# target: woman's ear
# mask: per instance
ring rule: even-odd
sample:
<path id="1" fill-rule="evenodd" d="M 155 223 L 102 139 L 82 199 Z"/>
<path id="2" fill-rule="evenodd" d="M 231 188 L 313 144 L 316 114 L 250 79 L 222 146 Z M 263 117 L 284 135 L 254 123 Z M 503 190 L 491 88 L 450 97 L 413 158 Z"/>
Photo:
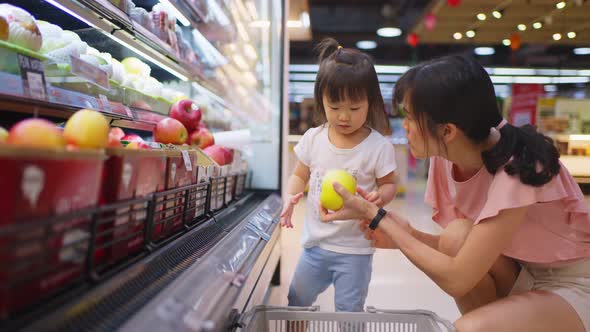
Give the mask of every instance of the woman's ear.
<path id="1" fill-rule="evenodd" d="M 458 133 L 458 128 L 455 124 L 449 123 L 443 125 L 442 130 L 442 139 L 445 144 L 449 144 L 450 142 L 454 140 Z"/>

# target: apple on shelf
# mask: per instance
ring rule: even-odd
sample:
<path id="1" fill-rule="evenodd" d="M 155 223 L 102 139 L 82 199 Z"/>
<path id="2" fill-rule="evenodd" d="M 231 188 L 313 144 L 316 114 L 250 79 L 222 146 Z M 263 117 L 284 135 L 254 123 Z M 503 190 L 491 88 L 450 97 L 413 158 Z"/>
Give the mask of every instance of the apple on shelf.
<path id="1" fill-rule="evenodd" d="M 1 127 L 0 128 L 0 144 L 6 142 L 8 136 L 8 132 L 5 128 Z"/>
<path id="2" fill-rule="evenodd" d="M 126 134 L 128 135 L 124 135 L 120 140 L 122 141 L 133 142 L 137 141 L 138 142 L 144 142 L 144 140 L 139 136 L 135 134 Z"/>
<path id="3" fill-rule="evenodd" d="M 92 148 L 99 149 L 107 147 L 109 139 L 109 133 L 110 127 L 106 118 L 99 112 L 93 110 L 83 109 L 73 114 L 68 120 L 65 125 L 63 135 L 68 144 L 71 144 L 79 148 Z"/>
<path id="4" fill-rule="evenodd" d="M 35 148 L 64 148 L 66 144 L 62 134 L 61 130 L 56 127 L 55 124 L 47 120 L 34 118 L 36 119 L 26 119 L 19 122 L 12 127 L 9 132 L 6 141 L 8 144 L 12 145 Z"/>
<path id="5" fill-rule="evenodd" d="M 183 124 L 179 121 L 175 119 L 171 118 L 166 118 L 158 122 L 154 131 L 154 141 L 165 144 L 170 144 L 181 145 L 185 143 L 188 137 L 188 133 L 186 129 Z"/>
<path id="6" fill-rule="evenodd" d="M 198 106 L 191 100 L 184 99 L 178 101 L 171 106 L 169 114 L 170 117 L 179 121 L 184 125 L 188 132 L 192 132 L 198 129 L 201 119 L 202 113 Z"/>
<path id="7" fill-rule="evenodd" d="M 212 134 L 210 133 L 208 129 L 204 128 L 201 128 L 191 133 L 190 137 L 189 135 L 188 143 L 191 145 L 197 146 L 202 149 L 204 149 L 215 144 L 214 138 Z"/>
<path id="8" fill-rule="evenodd" d="M 233 152 L 229 149 L 225 147 L 217 145 L 213 145 L 203 149 L 203 152 L 207 154 L 212 159 L 220 166 L 231 164 L 233 160 Z"/>

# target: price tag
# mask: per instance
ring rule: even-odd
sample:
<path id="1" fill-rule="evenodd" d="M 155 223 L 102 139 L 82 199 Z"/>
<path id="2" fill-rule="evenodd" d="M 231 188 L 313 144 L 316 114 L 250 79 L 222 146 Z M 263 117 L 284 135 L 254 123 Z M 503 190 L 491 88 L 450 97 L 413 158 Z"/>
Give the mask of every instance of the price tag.
<path id="1" fill-rule="evenodd" d="M 128 117 L 129 115 L 129 117 L 134 119 L 134 115 L 130 108 L 129 107 L 124 105 L 124 109 L 127 115 Z"/>
<path id="2" fill-rule="evenodd" d="M 102 105 L 102 110 L 105 112 L 112 113 L 112 108 L 110 103 L 108 99 L 105 95 L 100 94 L 99 96 L 99 100 Z"/>
<path id="3" fill-rule="evenodd" d="M 189 151 L 183 150 L 182 149 L 181 153 L 183 157 L 184 164 L 187 171 L 192 171 L 192 166 L 191 161 L 188 152 Z"/>
<path id="4" fill-rule="evenodd" d="M 149 142 L 147 143 L 151 148 L 156 149 L 160 149 L 162 147 L 160 143 L 154 142 Z M 190 160 L 189 161 L 190 163 Z"/>
<path id="5" fill-rule="evenodd" d="M 82 77 L 86 79 L 90 82 L 95 84 L 108 90 L 110 87 L 107 72 L 74 56 L 70 56 L 71 60 L 71 72 L 76 75 Z"/>
<path id="6" fill-rule="evenodd" d="M 18 61 L 23 82 L 23 87 L 27 95 L 33 98 L 44 100 L 48 99 L 47 98 L 46 82 L 44 74 L 44 70 L 42 61 L 35 58 L 20 54 L 18 54 Z"/>

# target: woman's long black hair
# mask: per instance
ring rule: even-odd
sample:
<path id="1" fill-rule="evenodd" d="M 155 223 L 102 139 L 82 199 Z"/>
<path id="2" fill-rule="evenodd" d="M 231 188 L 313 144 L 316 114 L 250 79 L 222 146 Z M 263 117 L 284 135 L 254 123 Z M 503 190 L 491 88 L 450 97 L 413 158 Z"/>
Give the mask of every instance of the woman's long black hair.
<path id="1" fill-rule="evenodd" d="M 502 116 L 499 110 L 492 82 L 486 70 L 473 58 L 461 56 L 447 56 L 417 65 L 405 73 L 396 84 L 393 99 L 394 107 L 400 107 L 405 103 L 417 120 L 420 129 L 424 134 L 426 129 L 433 137 L 437 137 L 437 127 L 442 124 L 453 123 L 464 132 L 466 136 L 475 143 L 484 143 L 489 137 L 491 128 L 499 125 L 502 120 Z M 497 144 L 489 150 L 482 152 L 483 161 L 488 172 L 495 174 L 502 166 L 508 174 L 519 177 L 522 183 L 534 186 L 541 186 L 547 183 L 560 172 L 559 152 L 550 138 L 539 133 L 530 125 L 516 127 L 508 124 L 500 129 L 501 138 Z"/>

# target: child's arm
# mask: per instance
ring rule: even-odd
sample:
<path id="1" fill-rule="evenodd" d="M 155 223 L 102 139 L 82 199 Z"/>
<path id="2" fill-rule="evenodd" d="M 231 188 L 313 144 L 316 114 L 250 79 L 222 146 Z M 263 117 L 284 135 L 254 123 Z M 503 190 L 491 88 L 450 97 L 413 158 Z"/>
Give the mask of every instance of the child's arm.
<path id="1" fill-rule="evenodd" d="M 293 209 L 303 195 L 303 192 L 310 176 L 310 169 L 300 161 L 298 161 L 293 174 L 289 178 L 287 188 L 287 193 L 283 199 L 283 209 L 280 221 L 282 226 L 289 228 L 293 227 L 291 220 Z"/>
<path id="2" fill-rule="evenodd" d="M 372 202 L 376 204 L 377 206 L 382 207 L 386 205 L 393 200 L 396 194 L 397 187 L 395 183 L 395 172 L 391 172 L 383 177 L 377 179 L 377 183 L 378 189 L 368 194 L 367 199 Z"/>

